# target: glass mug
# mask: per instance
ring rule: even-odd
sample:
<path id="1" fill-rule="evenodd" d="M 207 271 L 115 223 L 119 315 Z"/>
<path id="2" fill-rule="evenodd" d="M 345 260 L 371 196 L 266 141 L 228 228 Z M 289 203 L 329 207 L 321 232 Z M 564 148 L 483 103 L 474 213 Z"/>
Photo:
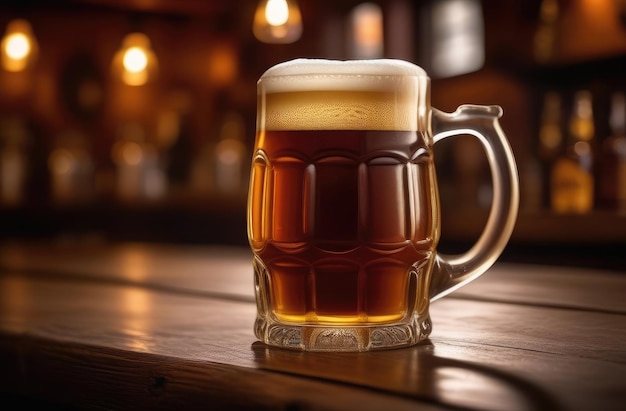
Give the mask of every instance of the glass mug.
<path id="1" fill-rule="evenodd" d="M 451 115 L 430 107 L 430 79 L 420 67 L 401 60 L 340 61 L 296 59 L 268 69 L 258 81 L 257 128 L 247 209 L 248 237 L 253 252 L 257 314 L 254 334 L 267 345 L 311 351 L 365 351 L 414 345 L 429 336 L 432 327 L 429 312 L 430 303 L 484 273 L 501 254 L 514 228 L 519 202 L 518 176 L 513 154 L 497 119 L 503 114 L 499 106 L 462 105 Z M 493 199 L 489 218 L 479 240 L 463 255 L 444 255 L 435 251 L 440 235 L 440 211 L 433 148 L 438 141 L 459 134 L 476 136 L 486 151 L 493 180 Z"/>

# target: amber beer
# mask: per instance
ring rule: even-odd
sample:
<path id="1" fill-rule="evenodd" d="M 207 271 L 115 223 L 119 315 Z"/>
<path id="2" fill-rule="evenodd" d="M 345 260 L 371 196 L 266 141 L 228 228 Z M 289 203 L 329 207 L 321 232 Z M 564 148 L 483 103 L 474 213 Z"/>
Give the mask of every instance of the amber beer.
<path id="1" fill-rule="evenodd" d="M 415 73 L 400 65 L 382 66 L 373 76 L 356 76 L 349 72 L 326 77 L 323 71 L 297 80 L 281 77 L 279 73 L 261 78 L 257 132 L 248 209 L 250 243 L 256 257 L 257 298 L 262 325 L 257 324 L 257 335 L 270 323 L 322 325 L 364 325 L 397 323 L 412 315 L 419 300 L 429 300 L 426 295 L 416 295 L 420 272 L 429 265 L 438 239 L 438 202 L 430 136 L 418 128 L 419 80 Z"/>
<path id="2" fill-rule="evenodd" d="M 397 321 L 404 316 L 409 308 L 409 285 L 412 268 L 430 257 L 436 234 L 434 223 L 436 206 L 429 192 L 434 183 L 431 161 L 422 136 L 414 131 L 266 131 L 259 144 L 254 169 L 254 184 L 266 190 L 253 198 L 252 208 L 257 211 L 252 228 L 256 254 L 268 271 L 273 313 L 282 321 L 364 323 Z"/>

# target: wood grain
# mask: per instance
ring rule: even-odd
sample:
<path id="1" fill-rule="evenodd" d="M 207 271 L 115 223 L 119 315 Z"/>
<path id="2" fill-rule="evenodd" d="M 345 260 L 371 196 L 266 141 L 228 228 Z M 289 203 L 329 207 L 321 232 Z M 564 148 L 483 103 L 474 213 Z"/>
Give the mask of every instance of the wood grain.
<path id="1" fill-rule="evenodd" d="M 103 409 L 197 407 L 204 404 L 211 409 L 355 409 L 453 409 L 508 410 L 547 409 L 554 410 L 621 409 L 626 401 L 626 332 L 623 295 L 626 277 L 609 272 L 498 264 L 476 282 L 431 305 L 434 330 L 430 341 L 412 348 L 369 353 L 306 353 L 270 348 L 256 341 L 251 331 L 255 315 L 248 250 L 198 247 L 192 248 L 140 245 L 57 247 L 13 244 L 2 249 L 0 257 L 0 392 L 85 408 Z"/>

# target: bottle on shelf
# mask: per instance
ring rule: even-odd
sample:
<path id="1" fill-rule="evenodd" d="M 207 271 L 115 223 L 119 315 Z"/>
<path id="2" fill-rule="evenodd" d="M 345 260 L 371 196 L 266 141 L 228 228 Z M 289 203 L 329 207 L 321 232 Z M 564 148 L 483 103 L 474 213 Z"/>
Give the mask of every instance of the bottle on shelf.
<path id="1" fill-rule="evenodd" d="M 215 196 L 217 198 L 237 198 L 246 195 L 248 177 L 247 172 L 248 162 L 245 143 L 245 126 L 242 115 L 236 111 L 230 111 L 220 116 L 215 138 L 204 143 L 196 153 L 191 168 L 191 187 L 196 194 L 205 197 Z"/>
<path id="2" fill-rule="evenodd" d="M 568 134 L 568 142 L 564 152 L 557 158 L 552 168 L 550 184 L 551 190 L 551 209 L 558 213 L 586 213 L 592 211 L 594 204 L 594 157 L 595 129 L 593 117 L 592 96 L 589 91 L 580 91 L 575 94 L 573 108 L 569 121 Z"/>
<path id="3" fill-rule="evenodd" d="M 159 160 L 158 152 L 152 143 L 146 138 L 143 126 L 138 123 L 131 122 L 121 125 L 119 132 L 118 139 L 112 147 L 112 156 L 116 165 L 117 177 L 117 194 L 120 200 L 131 203 L 149 200 L 156 200 L 163 197 L 165 189 L 165 174 Z"/>
<path id="4" fill-rule="evenodd" d="M 554 58 L 555 52 L 558 46 L 558 27 L 557 25 L 559 17 L 559 4 L 558 0 L 542 0 L 540 5 L 539 22 L 538 26 L 534 35 L 534 47 L 533 51 L 535 60 L 539 63 L 546 63 L 550 61 Z"/>
<path id="5" fill-rule="evenodd" d="M 562 100 L 560 94 L 553 91 L 549 91 L 544 95 L 542 111 L 538 135 L 538 144 L 536 153 L 538 173 L 539 175 L 535 190 L 537 198 L 535 201 L 542 206 L 549 206 L 550 200 L 550 185 L 547 183 L 550 179 L 550 174 L 553 166 L 563 149 Z"/>
<path id="6" fill-rule="evenodd" d="M 561 104 L 561 96 L 556 92 L 547 92 L 544 97 L 544 102 L 539 133 L 539 141 L 538 154 L 542 161 L 547 164 L 551 164 L 558 156 L 562 149 L 563 138 L 562 133 L 561 115 L 562 111 Z"/>
<path id="7" fill-rule="evenodd" d="M 85 204 L 92 198 L 94 164 L 87 136 L 77 129 L 67 129 L 57 136 L 55 144 L 48 157 L 48 168 L 51 180 L 51 191 L 53 203 L 63 206 Z"/>
<path id="8" fill-rule="evenodd" d="M 245 183 L 247 180 L 244 174 L 244 168 L 247 164 L 246 150 L 244 142 L 245 138 L 245 128 L 242 116 L 237 112 L 233 111 L 225 115 L 221 126 L 219 140 L 215 148 L 215 177 L 216 189 L 222 195 L 231 196 L 244 193 L 246 187 Z"/>
<path id="9" fill-rule="evenodd" d="M 21 205 L 25 200 L 25 190 L 28 177 L 28 171 L 29 161 L 27 148 L 31 143 L 31 137 L 28 132 L 25 122 L 21 119 L 16 117 L 12 118 L 0 119 L 0 207 L 5 206 L 15 207 Z"/>
<path id="10" fill-rule="evenodd" d="M 600 202 L 603 208 L 621 211 L 626 211 L 626 96 L 624 92 L 615 92 L 611 98 L 610 125 L 611 135 L 604 140 L 601 147 L 599 162 L 600 176 L 598 183 L 599 187 Z"/>

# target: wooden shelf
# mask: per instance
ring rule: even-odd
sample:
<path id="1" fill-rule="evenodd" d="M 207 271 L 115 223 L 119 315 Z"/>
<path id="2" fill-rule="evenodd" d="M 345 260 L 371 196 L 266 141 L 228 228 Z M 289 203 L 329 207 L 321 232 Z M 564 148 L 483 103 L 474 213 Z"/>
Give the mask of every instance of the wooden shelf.
<path id="1" fill-rule="evenodd" d="M 239 201 L 228 203 L 195 202 L 191 205 L 184 203 L 166 203 L 129 206 L 115 203 L 101 204 L 80 208 L 55 208 L 35 207 L 15 209 L 0 209 L 0 240 L 36 240 L 45 239 L 67 241 L 122 241 L 181 244 L 217 244 L 247 246 L 245 202 Z M 521 211 L 511 238 L 501 258 L 502 261 L 604 268 L 626 272 L 626 214 L 599 211 L 584 215 L 558 215 L 548 211 Z M 487 218 L 487 211 L 461 211 L 443 210 L 441 239 L 438 250 L 444 253 L 453 253 L 465 251 L 478 239 Z"/>
<path id="2" fill-rule="evenodd" d="M 605 211 L 597 211 L 587 214 L 557 214 L 550 211 L 526 211 L 522 210 L 519 214 L 511 239 L 515 243 L 571 244 L 579 245 L 588 244 L 626 244 L 626 213 L 620 213 Z M 444 212 L 442 219 L 442 239 L 471 240 L 477 238 L 480 234 L 487 218 L 487 211 L 452 211 Z"/>
<path id="3" fill-rule="evenodd" d="M 54 231 L 61 232 L 65 229 L 88 232 L 96 230 L 115 231 L 116 227 L 127 225 L 128 235 L 132 234 L 132 225 L 153 225 L 152 233 L 163 232 L 157 238 L 166 238 L 166 232 L 177 224 L 183 224 L 197 233 L 209 229 L 202 224 L 222 222 L 220 228 L 228 224 L 242 232 L 237 238 L 237 243 L 245 243 L 245 200 L 233 201 L 197 201 L 193 203 L 170 202 L 138 204 L 102 203 L 80 207 L 46 207 L 0 208 L 0 220 L 5 238 L 11 234 L 44 234 Z M 595 211 L 591 213 L 562 215 L 547 211 L 522 211 L 519 214 L 511 239 L 513 243 L 569 244 L 578 245 L 626 244 L 626 214 L 607 211 Z M 464 242 L 474 241 L 481 233 L 488 216 L 487 210 L 444 210 L 442 212 L 442 242 L 453 241 Z M 210 237 L 216 241 L 229 239 L 225 231 L 213 232 Z M 191 235 L 192 238 L 202 238 L 202 235 Z M 173 240 L 180 240 L 179 236 L 174 235 Z"/>
<path id="4" fill-rule="evenodd" d="M 226 199 L 195 199 L 189 198 L 184 201 L 167 201 L 130 204 L 113 201 L 100 201 L 96 203 L 82 206 L 62 207 L 41 205 L 37 206 L 31 205 L 19 208 L 0 208 L 0 238 L 8 239 L 15 238 L 31 239 L 50 238 L 96 238 L 113 241 L 137 241 L 179 243 L 222 244 L 247 245 L 245 213 L 245 199 L 238 198 Z"/>
<path id="5" fill-rule="evenodd" d="M 622 273 L 626 272 L 626 215 L 605 211 L 599 211 L 583 215 L 561 215 L 546 211 L 521 211 L 511 237 L 499 260 L 507 262 L 541 264 L 574 267 L 603 268 Z M 487 218 L 487 211 L 461 212 L 448 212 L 442 215 L 442 236 L 438 250 L 445 253 L 458 253 L 469 249 L 479 237 Z"/>

